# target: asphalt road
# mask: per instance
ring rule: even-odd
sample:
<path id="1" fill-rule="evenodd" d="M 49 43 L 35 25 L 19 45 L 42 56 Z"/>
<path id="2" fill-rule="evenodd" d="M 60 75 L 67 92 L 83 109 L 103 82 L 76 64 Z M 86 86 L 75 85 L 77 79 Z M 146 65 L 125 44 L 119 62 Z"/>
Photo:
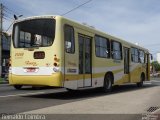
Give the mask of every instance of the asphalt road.
<path id="1" fill-rule="evenodd" d="M 112 93 L 110 94 L 102 93 L 99 89 L 85 90 L 86 91 L 69 92 L 63 88 L 46 88 L 34 89 L 30 87 L 25 87 L 21 89 L 23 90 L 15 90 L 13 87 L 6 84 L 1 84 L 0 87 L 0 113 L 10 114 L 21 113 L 32 113 L 42 114 L 42 113 L 46 114 L 50 113 L 50 115 L 48 115 L 47 119 L 53 119 L 53 118 L 58 120 L 65 119 L 73 120 L 77 119 L 77 117 L 80 119 L 89 119 L 87 120 L 94 119 L 107 118 L 107 120 L 113 119 L 112 120 L 119 118 L 117 119 L 122 120 L 131 120 L 142 119 L 142 117 L 141 113 L 138 113 L 134 112 L 139 110 L 140 111 L 144 106 L 144 110 L 145 109 L 150 106 L 160 106 L 160 94 L 156 95 L 159 89 L 159 94 L 160 92 L 160 81 L 153 81 L 145 83 L 145 84 L 143 88 L 139 88 L 138 89 L 136 85 L 127 85 L 116 87 L 114 88 Z M 140 93 L 142 92 L 143 93 L 138 95 L 143 98 L 142 94 L 146 94 L 154 96 L 154 98 L 147 99 L 146 95 L 145 97 L 144 95 L 144 104 L 141 106 L 139 106 L 140 102 L 139 104 L 135 104 L 128 103 L 131 105 L 127 107 L 132 107 L 127 114 L 127 110 L 123 113 L 118 111 L 118 110 L 114 112 L 114 108 L 116 104 L 119 106 L 119 109 L 125 105 L 120 106 L 121 102 L 122 101 L 120 100 L 125 98 L 129 100 L 128 96 L 139 97 L 134 93 Z M 105 102 L 105 101 L 101 101 L 102 98 L 104 100 L 104 98 L 112 100 L 113 104 L 114 103 L 113 107 L 110 102 L 104 106 L 103 111 L 104 109 L 107 111 L 103 112 L 97 108 L 100 106 L 98 102 L 98 105 L 96 99 L 100 102 Z M 84 109 L 87 104 L 92 103 L 93 101 L 93 106 L 95 105 L 95 108 L 90 107 L 91 111 L 89 112 L 90 111 L 83 112 L 88 109 Z M 54 110 L 57 109 L 57 113 L 52 114 L 52 110 Z M 114 101 L 117 96 L 119 100 L 119 102 L 114 102 Z M 76 108 L 79 109 L 82 107 L 82 110 L 77 111 Z M 110 108 L 111 106 L 111 111 L 110 109 L 106 109 L 108 105 Z M 94 110 L 92 112 L 92 109 L 97 109 L 96 111 Z M 120 97 L 122 94 L 123 98 Z M 152 93 L 152 89 L 153 91 L 155 93 Z M 132 114 L 132 109 L 134 110 Z M 96 113 L 99 115 L 94 115 Z M 136 105 L 137 105 L 137 110 L 136 109 Z M 72 108 L 69 107 L 72 106 Z M 58 114 L 63 114 L 61 115 Z"/>

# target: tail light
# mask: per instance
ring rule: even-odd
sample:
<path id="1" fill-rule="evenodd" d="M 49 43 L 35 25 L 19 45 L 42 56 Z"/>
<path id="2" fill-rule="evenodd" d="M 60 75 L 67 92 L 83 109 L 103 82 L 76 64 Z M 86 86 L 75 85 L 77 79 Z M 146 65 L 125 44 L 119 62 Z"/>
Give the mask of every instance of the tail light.
<path id="1" fill-rule="evenodd" d="M 53 71 L 55 72 L 59 72 L 60 71 L 59 66 L 59 60 L 56 55 L 55 53 L 54 57 L 54 61 L 53 66 L 54 64 Z"/>
<path id="2" fill-rule="evenodd" d="M 59 65 L 56 63 L 54 63 L 54 66 L 57 67 Z"/>

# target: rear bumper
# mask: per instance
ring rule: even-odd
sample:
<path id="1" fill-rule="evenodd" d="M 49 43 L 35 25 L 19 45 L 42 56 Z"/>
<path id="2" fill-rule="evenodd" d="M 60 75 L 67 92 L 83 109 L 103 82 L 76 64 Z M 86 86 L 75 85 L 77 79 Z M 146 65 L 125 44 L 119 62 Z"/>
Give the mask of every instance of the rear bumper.
<path id="1" fill-rule="evenodd" d="M 63 76 L 61 72 L 57 73 L 55 73 L 51 75 L 41 76 L 35 76 L 31 75 L 33 76 L 19 75 L 15 75 L 10 73 L 9 76 L 9 84 L 12 85 L 28 85 L 37 86 L 35 85 L 48 86 L 63 87 L 63 82 L 62 77 L 63 79 L 62 75 Z"/>

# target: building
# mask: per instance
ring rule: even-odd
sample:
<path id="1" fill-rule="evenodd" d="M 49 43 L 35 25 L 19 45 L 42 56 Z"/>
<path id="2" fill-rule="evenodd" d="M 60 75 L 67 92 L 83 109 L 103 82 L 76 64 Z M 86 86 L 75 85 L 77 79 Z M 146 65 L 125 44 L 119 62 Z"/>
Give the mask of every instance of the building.
<path id="1" fill-rule="evenodd" d="M 1 64 L 2 68 L 2 72 L 1 77 L 4 77 L 7 72 L 8 72 L 8 67 L 10 66 L 8 66 L 10 55 L 10 51 L 11 39 L 11 35 L 10 35 L 7 33 L 3 32 L 2 37 L 2 49 L 1 47 L 2 51 L 2 59 L 1 57 L 2 63 Z"/>
<path id="2" fill-rule="evenodd" d="M 158 52 L 157 55 L 157 60 L 160 65 L 160 52 Z"/>

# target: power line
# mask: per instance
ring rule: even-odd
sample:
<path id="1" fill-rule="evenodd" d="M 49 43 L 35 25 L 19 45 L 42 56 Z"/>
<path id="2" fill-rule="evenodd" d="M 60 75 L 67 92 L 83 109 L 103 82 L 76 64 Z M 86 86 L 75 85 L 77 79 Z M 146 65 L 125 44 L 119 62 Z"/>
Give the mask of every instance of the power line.
<path id="1" fill-rule="evenodd" d="M 3 9 L 5 13 L 12 15 L 14 14 L 5 9 Z"/>
<path id="2" fill-rule="evenodd" d="M 10 29 L 14 22 L 12 22 L 8 28 L 7 27 L 6 31 L 7 33 L 9 29 Z"/>
<path id="3" fill-rule="evenodd" d="M 15 14 L 20 15 L 18 13 L 12 10 L 5 6 L 4 5 L 4 9 L 8 9 L 6 10 L 11 11 L 9 12 Z"/>
<path id="4" fill-rule="evenodd" d="M 9 19 L 14 20 L 13 18 L 5 14 L 3 16 Z"/>
<path id="5" fill-rule="evenodd" d="M 12 26 L 14 22 L 14 20 L 16 19 L 12 18 L 14 14 L 16 16 L 20 14 L 16 12 L 3 5 L 3 11 L 4 9 L 3 17 L 4 19 L 10 21 L 11 23 L 7 29 L 6 30 L 7 33 L 8 31 Z M 12 16 L 12 17 L 9 16 L 13 15 Z M 20 17 L 22 16 L 21 14 Z"/>
<path id="6" fill-rule="evenodd" d="M 12 22 L 12 20 L 5 17 L 2 18 L 8 21 Z"/>
<path id="7" fill-rule="evenodd" d="M 70 10 L 65 13 L 61 14 L 61 16 L 64 16 L 73 11 L 79 8 L 92 1 L 93 0 L 89 0 L 89 1 L 84 2 L 86 3 L 81 4 L 74 8 Z"/>

